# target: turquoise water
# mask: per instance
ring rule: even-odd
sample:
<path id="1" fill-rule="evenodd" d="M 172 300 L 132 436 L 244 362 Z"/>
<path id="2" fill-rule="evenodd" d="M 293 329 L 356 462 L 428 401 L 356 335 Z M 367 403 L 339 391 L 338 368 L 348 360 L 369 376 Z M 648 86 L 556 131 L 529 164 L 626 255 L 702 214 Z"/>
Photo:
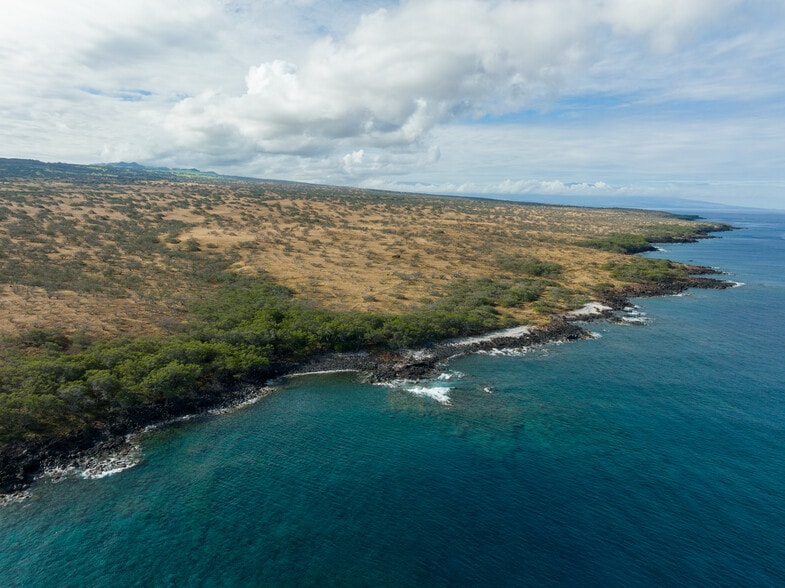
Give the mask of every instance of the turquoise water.
<path id="1" fill-rule="evenodd" d="M 402 389 L 365 385 L 348 375 L 293 378 L 278 392 L 232 414 L 188 422 L 148 434 L 143 441 L 144 461 L 136 467 L 98 481 L 78 478 L 35 486 L 31 499 L 0 509 L 0 586 L 280 586 L 303 585 L 432 586 L 591 585 L 758 586 L 785 585 L 785 325 L 785 216 L 703 213 L 747 228 L 713 240 L 669 248 L 662 256 L 720 267 L 745 286 L 724 291 L 690 291 L 686 296 L 636 300 L 649 323 L 644 327 L 592 323 L 601 338 L 547 347 L 516 357 L 477 355 L 457 359 L 444 369 L 452 379 L 422 384 L 448 388 L 449 404 Z"/>

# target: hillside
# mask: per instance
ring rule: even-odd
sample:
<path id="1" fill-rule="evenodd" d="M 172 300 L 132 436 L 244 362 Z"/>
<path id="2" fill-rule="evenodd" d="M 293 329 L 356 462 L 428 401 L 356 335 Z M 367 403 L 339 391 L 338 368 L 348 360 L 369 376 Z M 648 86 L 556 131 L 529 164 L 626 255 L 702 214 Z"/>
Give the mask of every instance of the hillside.
<path id="1" fill-rule="evenodd" d="M 627 255 L 650 248 L 650 242 L 690 240 L 726 227 L 648 211 L 567 207 L 405 194 L 216 176 L 191 170 L 159 170 L 132 166 L 80 166 L 0 159 L 0 443 L 74 431 L 139 406 L 203 398 L 244 381 L 257 381 L 316 354 L 332 351 L 392 349 L 519 324 L 548 325 L 553 315 L 640 285 L 685 284 L 691 270 L 678 264 Z"/>
<path id="2" fill-rule="evenodd" d="M 615 234 L 646 235 L 651 241 L 690 235 L 706 227 L 662 213 L 633 210 L 576 208 L 366 191 L 355 189 L 225 178 L 199 173 L 25 162 L 0 159 L 0 334 L 18 335 L 30 329 L 59 327 L 68 333 L 110 336 L 168 332 L 188 317 L 188 304 L 209 295 L 228 272 L 273 281 L 293 289 L 297 296 L 331 309 L 400 313 L 441 298 L 458 279 L 488 279 L 547 278 L 537 304 L 508 306 L 502 311 L 522 321 L 543 322 L 551 313 L 581 305 L 598 283 L 621 283 L 612 277 L 607 264 L 621 257 L 584 246 Z"/>

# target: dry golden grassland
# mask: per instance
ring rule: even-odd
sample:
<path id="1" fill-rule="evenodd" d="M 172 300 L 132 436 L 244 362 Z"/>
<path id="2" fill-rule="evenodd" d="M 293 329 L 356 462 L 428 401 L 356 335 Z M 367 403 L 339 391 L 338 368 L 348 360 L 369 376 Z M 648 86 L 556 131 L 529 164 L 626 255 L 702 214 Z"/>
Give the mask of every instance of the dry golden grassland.
<path id="1" fill-rule="evenodd" d="M 281 183 L 234 180 L 139 180 L 128 183 L 5 179 L 0 182 L 0 334 L 15 335 L 33 328 L 61 327 L 65 332 L 105 336 L 163 333 L 185 320 L 187 303 L 206 294 L 227 270 L 247 275 L 264 276 L 294 289 L 298 296 L 332 309 L 401 312 L 441 297 L 454 279 L 509 276 L 509 259 L 534 259 L 561 264 L 563 271 L 552 278 L 542 307 L 504 310 L 516 318 L 537 323 L 547 320 L 549 312 L 581 305 L 597 283 L 614 283 L 602 265 L 623 256 L 578 246 L 579 241 L 615 233 L 641 233 L 657 225 L 690 224 L 657 212 L 532 205 L 496 201 L 421 196 Z"/>

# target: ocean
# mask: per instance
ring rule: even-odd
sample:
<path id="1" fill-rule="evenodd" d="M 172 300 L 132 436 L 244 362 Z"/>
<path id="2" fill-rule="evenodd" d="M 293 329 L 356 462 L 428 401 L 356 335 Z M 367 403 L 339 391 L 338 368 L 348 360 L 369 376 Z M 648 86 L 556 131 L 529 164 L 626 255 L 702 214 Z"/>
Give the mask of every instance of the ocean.
<path id="1" fill-rule="evenodd" d="M 391 386 L 367 385 L 350 373 L 291 378 L 259 402 L 227 414 L 191 420 L 148 433 L 141 440 L 143 459 L 137 466 L 99 480 L 72 476 L 58 482 L 41 480 L 27 500 L 0 508 L 0 586 L 775 586 L 785 581 L 785 213 L 723 210 L 696 212 L 743 228 L 697 244 L 671 245 L 652 255 L 717 267 L 743 286 L 725 290 L 691 290 L 680 296 L 639 299 L 630 324 L 589 323 L 596 339 L 541 347 L 519 353 L 479 354 L 453 359 L 433 381 Z"/>

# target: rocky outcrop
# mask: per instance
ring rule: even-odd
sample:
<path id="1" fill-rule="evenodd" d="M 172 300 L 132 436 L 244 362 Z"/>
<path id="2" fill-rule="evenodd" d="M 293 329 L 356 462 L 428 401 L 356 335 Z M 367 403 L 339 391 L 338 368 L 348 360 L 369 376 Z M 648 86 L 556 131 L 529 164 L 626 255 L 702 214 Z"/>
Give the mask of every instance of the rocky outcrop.
<path id="1" fill-rule="evenodd" d="M 429 377 L 437 373 L 442 363 L 454 356 L 495 349 L 519 348 L 556 341 L 566 341 L 586 338 L 590 336 L 586 330 L 565 320 L 561 317 L 555 317 L 547 327 L 527 330 L 511 337 L 503 331 L 480 338 L 476 341 L 457 340 L 435 343 L 421 349 L 348 354 L 334 353 L 316 358 L 298 367 L 298 372 L 313 372 L 351 370 L 365 373 L 367 381 L 374 383 L 405 379 L 415 380 Z"/>
<path id="2" fill-rule="evenodd" d="M 238 404 L 257 394 L 259 386 L 238 386 L 233 388 L 213 390 L 211 394 L 188 400 L 172 401 L 146 405 L 115 415 L 105 423 L 96 423 L 82 431 L 71 435 L 16 442 L 0 447 L 0 494 L 18 492 L 27 488 L 41 471 L 52 469 L 63 469 L 91 458 L 98 459 L 104 454 L 112 453 L 126 443 L 125 436 L 140 431 L 149 425 L 166 422 L 190 414 L 197 414 Z"/>
<path id="3" fill-rule="evenodd" d="M 77 434 L 49 439 L 17 442 L 3 446 L 0 450 L 0 493 L 8 493 L 20 491 L 28 487 L 36 474 L 43 469 L 56 466 L 69 461 L 83 451 L 87 450 L 106 438 L 106 434 L 98 428 L 91 428 Z"/>
<path id="4" fill-rule="evenodd" d="M 726 289 L 734 286 L 735 282 L 711 278 L 691 276 L 684 279 L 631 285 L 618 289 L 608 290 L 597 293 L 597 301 L 610 307 L 614 310 L 620 310 L 630 305 L 629 298 L 665 296 L 679 294 L 691 288 L 714 289 Z M 695 266 L 690 266 L 690 271 L 695 274 L 716 275 L 722 273 L 710 268 Z"/>

